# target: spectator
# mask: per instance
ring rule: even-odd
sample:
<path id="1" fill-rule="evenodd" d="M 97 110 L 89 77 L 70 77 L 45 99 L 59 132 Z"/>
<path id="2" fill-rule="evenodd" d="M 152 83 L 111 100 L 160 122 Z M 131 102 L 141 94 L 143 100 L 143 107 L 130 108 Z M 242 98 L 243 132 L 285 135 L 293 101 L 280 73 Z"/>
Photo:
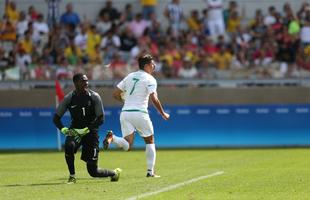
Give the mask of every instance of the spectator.
<path id="1" fill-rule="evenodd" d="M 169 26 L 171 27 L 173 36 L 175 37 L 179 35 L 179 32 L 183 29 L 182 24 L 183 19 L 184 21 L 184 16 L 183 9 L 180 5 L 180 0 L 172 0 L 172 2 L 167 5 L 164 12 L 165 17 L 167 18 L 169 22 Z"/>
<path id="2" fill-rule="evenodd" d="M 137 44 L 137 40 L 134 36 L 130 28 L 125 28 L 120 37 L 120 54 L 121 56 L 124 60 L 128 60 L 130 56 L 130 52 L 134 46 L 135 47 Z"/>
<path id="3" fill-rule="evenodd" d="M 224 21 L 227 28 L 227 23 L 230 16 L 232 12 L 238 12 L 238 5 L 236 1 L 229 1 L 229 3 L 228 8 L 223 11 L 224 19 Z"/>
<path id="4" fill-rule="evenodd" d="M 109 15 L 109 19 L 113 22 L 119 19 L 120 15 L 119 11 L 115 8 L 113 6 L 113 2 L 111 0 L 107 0 L 105 4 L 105 7 L 101 9 L 99 13 L 99 17 L 101 17 L 105 15 L 107 13 Z"/>
<path id="5" fill-rule="evenodd" d="M 134 18 L 134 14 L 132 10 L 132 4 L 128 3 L 125 6 L 125 7 L 121 14 L 120 21 L 124 23 L 132 21 Z"/>
<path id="6" fill-rule="evenodd" d="M 109 17 L 110 17 L 108 13 L 104 13 L 104 14 L 99 16 L 97 21 L 96 24 L 96 29 L 99 34 L 103 37 L 107 32 L 107 31 L 111 29 L 112 25 L 112 23 Z"/>
<path id="7" fill-rule="evenodd" d="M 7 17 L 9 21 L 15 25 L 15 22 L 16 24 L 19 18 L 19 11 L 17 10 L 16 3 L 14 1 L 6 0 L 5 1 L 5 14 Z"/>
<path id="8" fill-rule="evenodd" d="M 241 17 L 239 15 L 237 11 L 232 11 L 229 16 L 227 24 L 227 30 L 229 34 L 230 32 L 231 36 L 232 36 L 236 34 L 238 27 L 242 26 L 241 25 Z"/>
<path id="9" fill-rule="evenodd" d="M 187 19 L 187 23 L 190 30 L 195 31 L 199 31 L 201 28 L 202 27 L 201 24 L 199 17 L 199 13 L 198 10 L 192 10 L 191 13 L 190 17 Z"/>
<path id="10" fill-rule="evenodd" d="M 69 78 L 70 77 L 72 77 L 72 73 L 68 68 L 68 63 L 65 57 L 60 57 L 62 56 L 58 57 L 56 65 L 56 76 L 55 78 L 59 80 L 65 80 Z"/>
<path id="11" fill-rule="evenodd" d="M 81 49 L 79 47 L 75 46 L 74 41 L 70 41 L 70 43 L 68 47 L 64 49 L 64 55 L 70 65 L 76 65 L 78 64 L 80 59 L 81 59 L 82 55 Z"/>
<path id="12" fill-rule="evenodd" d="M 205 54 L 211 56 L 215 53 L 216 53 L 220 50 L 219 49 L 212 39 L 212 38 L 209 37 L 204 40 L 202 48 L 203 48 Z"/>
<path id="13" fill-rule="evenodd" d="M 48 42 L 48 38 L 49 28 L 47 24 L 44 20 L 44 16 L 42 14 L 38 14 L 37 19 L 33 24 L 33 35 L 32 35 L 34 43 L 36 44 L 38 51 L 38 52 L 42 52 L 43 48 L 47 43 Z"/>
<path id="14" fill-rule="evenodd" d="M 252 38 L 251 34 L 249 33 L 248 28 L 243 28 L 240 26 L 236 27 L 237 30 L 236 35 L 236 41 L 239 48 L 246 49 L 249 47 L 249 43 Z"/>
<path id="15" fill-rule="evenodd" d="M 46 0 L 48 8 L 48 10 L 47 21 L 50 27 L 52 27 L 56 25 L 59 20 L 60 13 L 60 9 L 59 8 L 61 0 Z"/>
<path id="16" fill-rule="evenodd" d="M 201 19 L 202 27 L 202 33 L 207 36 L 210 36 L 210 33 L 208 23 L 208 9 L 203 9 L 202 11 L 202 15 L 203 15 Z"/>
<path id="17" fill-rule="evenodd" d="M 112 70 L 113 74 L 113 78 L 116 79 L 121 79 L 125 77 L 128 73 L 129 72 L 127 66 L 127 62 L 121 58 L 121 56 L 117 53 L 115 53 L 112 60 L 111 59 L 111 64 L 110 66 Z"/>
<path id="18" fill-rule="evenodd" d="M 267 14 L 264 18 L 264 23 L 266 26 L 270 26 L 276 23 L 276 17 L 275 17 L 277 12 L 275 7 L 274 6 L 270 6 L 268 9 L 268 16 Z"/>
<path id="19" fill-rule="evenodd" d="M 99 64 L 101 65 L 103 62 L 103 60 L 101 52 L 100 46 L 98 43 L 95 47 L 95 49 L 94 53 L 89 55 L 88 58 L 88 63 L 91 67 L 89 68 L 93 68 L 93 65 L 96 64 L 98 65 Z"/>
<path id="20" fill-rule="evenodd" d="M 261 40 L 265 33 L 267 29 L 267 28 L 264 23 L 264 19 L 261 10 L 257 9 L 259 10 L 256 10 L 255 18 L 254 20 L 251 24 L 251 34 L 253 38 L 255 38 L 258 42 L 259 44 Z"/>
<path id="21" fill-rule="evenodd" d="M 80 51 L 86 51 L 87 43 L 87 35 L 88 25 L 86 24 L 81 24 L 80 26 L 80 30 L 76 36 L 75 35 L 74 41 L 75 45 L 79 48 L 82 50 Z"/>
<path id="22" fill-rule="evenodd" d="M 303 25 L 301 29 L 300 34 L 301 45 L 304 47 L 308 46 L 310 43 L 310 10 L 309 8 L 306 12 L 306 15 L 304 19 Z"/>
<path id="23" fill-rule="evenodd" d="M 26 16 L 24 12 L 20 12 L 19 18 L 17 24 L 16 23 L 16 28 L 17 38 L 20 38 L 24 36 L 25 31 L 27 31 L 29 22 L 26 18 Z"/>
<path id="24" fill-rule="evenodd" d="M 118 53 L 118 50 L 120 46 L 120 39 L 118 35 L 116 34 L 114 30 L 110 30 L 105 37 L 102 38 L 101 42 L 100 47 L 104 54 L 104 59 L 103 59 L 105 63 L 110 63 L 110 62 L 116 53 Z"/>
<path id="25" fill-rule="evenodd" d="M 288 26 L 290 21 L 291 21 L 291 15 L 293 15 L 294 17 L 293 11 L 290 4 L 288 2 L 283 5 L 283 10 L 284 14 L 282 19 L 283 19 L 282 23 L 284 24 L 282 25 Z"/>
<path id="26" fill-rule="evenodd" d="M 78 14 L 74 12 L 73 8 L 73 4 L 72 3 L 68 3 L 66 6 L 66 12 L 63 14 L 62 15 L 60 19 L 60 24 L 65 25 L 74 25 L 72 26 L 77 27 L 78 24 L 79 26 L 80 20 L 79 16 Z"/>
<path id="27" fill-rule="evenodd" d="M 29 6 L 28 10 L 27 17 L 26 17 L 28 21 L 36 21 L 38 18 L 39 13 L 37 11 L 34 6 Z"/>
<path id="28" fill-rule="evenodd" d="M 25 33 L 24 37 L 21 41 L 20 39 L 19 46 L 19 48 L 21 48 L 23 52 L 29 55 L 31 55 L 33 51 L 35 46 L 33 45 L 32 36 L 31 38 L 32 32 L 29 30 L 28 29 Z"/>
<path id="29" fill-rule="evenodd" d="M 150 27 L 148 27 L 149 31 L 149 35 L 152 40 L 153 41 L 157 43 L 158 43 L 163 39 L 161 38 L 165 37 L 160 23 L 155 16 L 151 16 Z"/>
<path id="30" fill-rule="evenodd" d="M 147 27 L 150 27 L 150 22 L 143 19 L 141 14 L 140 13 L 136 14 L 135 19 L 127 25 L 135 37 L 137 38 L 141 37 L 143 33 Z"/>
<path id="31" fill-rule="evenodd" d="M 309 9 L 310 8 L 310 4 L 307 2 L 303 2 L 300 8 L 297 13 L 297 17 L 298 19 L 301 23 L 302 25 L 304 21 L 304 18 L 305 20 L 307 14 L 306 13 Z"/>
<path id="32" fill-rule="evenodd" d="M 157 5 L 157 0 L 140 0 L 140 3 L 142 7 L 142 15 L 145 20 L 150 20 L 152 15 L 155 15 L 156 13 L 155 9 Z"/>
<path id="33" fill-rule="evenodd" d="M 40 60 L 42 64 L 43 65 L 50 66 L 55 63 L 54 60 L 55 60 L 51 53 L 51 50 L 47 45 L 43 50 Z"/>
<path id="34" fill-rule="evenodd" d="M 216 67 L 217 68 L 221 70 L 225 70 L 229 69 L 232 61 L 232 57 L 231 53 L 227 50 L 225 46 L 221 46 L 219 52 L 214 54 L 212 58 L 213 62 Z"/>
<path id="35" fill-rule="evenodd" d="M 20 75 L 20 80 L 29 80 L 30 78 L 30 66 L 32 62 L 32 60 L 30 54 L 27 54 L 25 50 L 21 47 L 19 47 L 17 51 L 16 60 L 16 64 L 19 69 Z"/>
<path id="36" fill-rule="evenodd" d="M 0 23 L 0 41 L 2 45 L 3 48 L 7 50 L 5 51 L 10 51 L 14 49 L 14 45 L 16 41 L 17 38 L 16 33 L 16 29 L 14 25 L 10 20 L 6 19 L 5 19 L 1 22 Z"/>
<path id="37" fill-rule="evenodd" d="M 97 54 L 97 50 L 96 47 L 100 45 L 101 38 L 99 34 L 97 33 L 95 25 L 91 25 L 90 28 L 87 33 L 87 40 L 86 53 L 89 58 L 95 58 Z"/>
<path id="38" fill-rule="evenodd" d="M 0 80 L 5 80 L 6 76 L 5 78 L 5 70 L 13 66 L 14 62 L 14 58 L 11 56 L 6 56 L 5 54 L 5 50 L 0 47 L 0 74 L 1 72 Z"/>
<path id="39" fill-rule="evenodd" d="M 92 79 L 95 80 L 108 80 L 113 79 L 113 75 L 110 65 L 102 65 L 102 63 L 95 63 L 93 68 L 92 71 Z"/>
<path id="40" fill-rule="evenodd" d="M 208 22 L 210 34 L 211 37 L 216 37 L 219 35 L 224 35 L 225 33 L 225 27 L 223 13 L 223 5 L 222 0 L 206 0 L 208 11 Z"/>
<path id="41" fill-rule="evenodd" d="M 198 76 L 198 72 L 195 66 L 194 67 L 191 61 L 191 58 L 190 58 L 186 56 L 184 59 L 183 65 L 181 69 L 179 70 L 178 75 L 181 78 L 192 79 L 197 77 Z"/>
<path id="42" fill-rule="evenodd" d="M 166 78 L 173 78 L 174 74 L 171 64 L 170 66 L 168 62 L 166 59 L 163 59 L 161 63 L 161 71 L 165 79 Z"/>
<path id="43" fill-rule="evenodd" d="M 280 60 L 280 71 L 282 72 L 282 76 L 284 77 L 288 77 L 292 74 L 291 73 L 293 70 L 296 57 L 296 55 L 298 48 L 298 43 L 296 39 L 293 35 L 289 34 L 287 26 L 283 26 L 282 32 L 278 35 L 277 40 L 278 45 L 277 58 L 279 62 Z"/>
<path id="44" fill-rule="evenodd" d="M 232 67 L 233 69 L 237 69 L 238 70 L 247 68 L 249 64 L 248 58 L 246 57 L 247 53 L 246 55 L 246 50 L 244 49 L 240 49 L 233 58 L 232 61 Z"/>

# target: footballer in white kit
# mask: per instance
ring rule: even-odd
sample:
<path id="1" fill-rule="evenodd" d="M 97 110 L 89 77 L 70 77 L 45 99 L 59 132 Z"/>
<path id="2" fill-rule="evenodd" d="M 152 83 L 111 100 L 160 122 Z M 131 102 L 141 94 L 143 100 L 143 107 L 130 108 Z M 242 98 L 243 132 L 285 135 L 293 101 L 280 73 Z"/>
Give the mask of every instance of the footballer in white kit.
<path id="1" fill-rule="evenodd" d="M 150 94 L 156 92 L 157 84 L 155 78 L 143 70 L 139 70 L 139 71 L 131 73 L 120 82 L 117 87 L 124 92 L 123 96 L 124 100 L 124 105 L 120 117 L 121 126 L 123 137 L 129 135 L 136 130 L 143 138 L 154 134 L 153 126 L 148 114 L 148 109 L 147 111 L 149 96 Z"/>
<path id="2" fill-rule="evenodd" d="M 154 141 L 154 133 L 153 126 L 148 113 L 148 102 L 150 98 L 156 108 L 165 120 L 169 119 L 169 114 L 164 111 L 157 95 L 157 83 L 154 77 L 151 75 L 155 67 L 155 63 L 152 56 L 148 54 L 138 57 L 138 61 L 140 70 L 129 74 L 119 83 L 113 93 L 115 99 L 124 103 L 120 117 L 121 128 L 123 137 L 118 137 L 111 131 L 108 132 L 104 141 L 104 149 L 107 149 L 110 143 L 113 143 L 127 151 L 131 149 L 133 144 L 135 130 L 144 139 L 146 146 L 147 172 L 147 177 L 160 177 L 154 173 L 154 169 L 156 157 L 156 151 Z"/>

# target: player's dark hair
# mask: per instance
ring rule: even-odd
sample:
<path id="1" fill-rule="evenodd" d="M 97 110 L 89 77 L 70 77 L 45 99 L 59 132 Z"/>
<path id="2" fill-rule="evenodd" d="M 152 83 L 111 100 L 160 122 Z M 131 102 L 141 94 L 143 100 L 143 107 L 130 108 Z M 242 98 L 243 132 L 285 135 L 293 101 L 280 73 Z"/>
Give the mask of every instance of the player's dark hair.
<path id="1" fill-rule="evenodd" d="M 74 75 L 73 78 L 73 83 L 75 83 L 80 80 L 81 80 L 84 74 L 80 73 L 78 73 Z"/>
<path id="2" fill-rule="evenodd" d="M 150 64 L 152 62 L 153 58 L 150 54 L 145 54 L 141 56 L 138 58 L 138 60 L 139 68 L 143 70 L 145 65 L 148 64 Z"/>

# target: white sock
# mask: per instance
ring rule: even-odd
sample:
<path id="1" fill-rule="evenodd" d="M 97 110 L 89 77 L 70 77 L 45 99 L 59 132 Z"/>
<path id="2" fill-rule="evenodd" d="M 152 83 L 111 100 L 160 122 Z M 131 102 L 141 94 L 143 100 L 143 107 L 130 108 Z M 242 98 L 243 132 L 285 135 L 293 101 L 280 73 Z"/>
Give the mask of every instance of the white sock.
<path id="1" fill-rule="evenodd" d="M 152 174 L 154 173 L 154 169 L 156 158 L 156 153 L 155 144 L 146 144 L 146 152 L 145 150 L 146 154 L 147 166 L 148 172 Z"/>
<path id="2" fill-rule="evenodd" d="M 112 143 L 114 143 L 119 147 L 124 149 L 122 150 L 128 151 L 129 147 L 129 144 L 124 138 L 115 136 L 114 134 L 113 137 Z"/>

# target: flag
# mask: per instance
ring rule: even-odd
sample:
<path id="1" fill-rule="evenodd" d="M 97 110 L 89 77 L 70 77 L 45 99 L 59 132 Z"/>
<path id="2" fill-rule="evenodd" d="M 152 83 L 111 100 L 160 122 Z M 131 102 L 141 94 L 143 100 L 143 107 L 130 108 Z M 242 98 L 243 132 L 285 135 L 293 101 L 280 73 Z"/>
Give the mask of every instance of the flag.
<path id="1" fill-rule="evenodd" d="M 55 81 L 56 96 L 57 102 L 60 103 L 64 98 L 64 92 L 58 80 Z"/>
<path id="2" fill-rule="evenodd" d="M 56 106 L 55 104 L 56 108 L 57 108 L 59 104 L 64 98 L 64 92 L 58 80 L 55 80 L 55 90 L 56 94 L 55 96 Z M 61 151 L 61 135 L 59 130 L 57 128 L 57 138 L 58 150 Z"/>

